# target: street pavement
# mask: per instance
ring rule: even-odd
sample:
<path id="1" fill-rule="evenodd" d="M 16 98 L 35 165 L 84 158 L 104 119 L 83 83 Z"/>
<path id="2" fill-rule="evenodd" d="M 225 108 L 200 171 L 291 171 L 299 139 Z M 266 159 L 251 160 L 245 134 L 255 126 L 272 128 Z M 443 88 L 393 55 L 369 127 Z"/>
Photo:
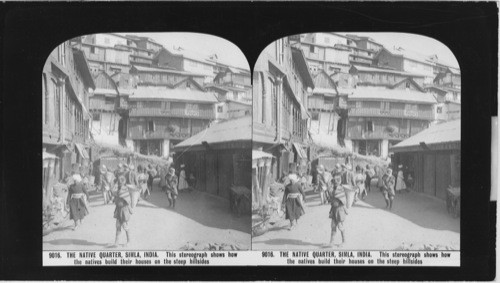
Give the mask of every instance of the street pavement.
<path id="1" fill-rule="evenodd" d="M 156 181 L 152 195 L 146 200 L 140 200 L 132 215 L 129 225 L 133 241 L 127 246 L 125 250 L 178 250 L 188 243 L 217 243 L 238 244 L 249 249 L 251 240 L 250 216 L 244 216 L 238 217 L 230 213 L 228 201 L 199 191 L 181 192 L 177 201 L 175 210 L 168 208 L 168 201 L 165 193 L 160 191 Z M 43 237 L 43 250 L 86 250 L 123 249 L 123 247 L 113 248 L 116 229 L 113 215 L 115 207 L 112 203 L 104 205 L 102 195 L 93 191 L 90 198 L 90 214 L 85 217 L 82 224 L 77 230 L 73 231 L 73 221 L 68 220 L 58 228 L 49 234 Z M 123 232 L 120 239 L 122 244 L 126 242 L 126 236 Z"/>
<path id="2" fill-rule="evenodd" d="M 337 233 L 333 249 L 344 250 L 395 250 L 404 244 L 419 247 L 425 245 L 441 245 L 460 249 L 460 223 L 459 218 L 454 218 L 447 213 L 445 201 L 414 192 L 397 194 L 391 211 L 385 209 L 385 202 L 379 190 L 373 188 L 364 201 L 359 201 L 350 208 L 345 223 L 347 239 L 343 246 L 338 246 L 341 242 L 340 232 Z M 252 239 L 252 250 L 301 250 L 332 249 L 329 245 L 331 221 L 328 217 L 330 205 L 320 205 L 319 196 L 308 190 L 306 200 L 306 214 L 299 219 L 298 224 L 294 229 L 288 231 L 289 221 L 283 218 L 272 226 L 268 232 Z"/>

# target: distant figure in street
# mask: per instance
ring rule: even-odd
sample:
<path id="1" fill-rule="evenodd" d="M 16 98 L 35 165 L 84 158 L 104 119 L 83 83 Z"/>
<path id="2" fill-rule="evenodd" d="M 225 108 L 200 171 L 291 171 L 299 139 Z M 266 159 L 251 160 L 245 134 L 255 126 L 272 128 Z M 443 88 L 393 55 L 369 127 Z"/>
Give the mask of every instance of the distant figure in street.
<path id="1" fill-rule="evenodd" d="M 410 172 L 412 171 L 408 172 L 407 179 L 407 185 L 408 185 L 407 187 L 408 191 L 412 189 L 413 188 L 414 180 L 412 172 Z"/>
<path id="2" fill-rule="evenodd" d="M 74 183 L 70 185 L 69 190 L 67 203 L 68 203 L 70 210 L 70 219 L 74 221 L 75 224 L 73 230 L 78 229 L 84 217 L 89 214 L 87 201 L 88 193 L 86 188 L 83 183 L 80 174 L 74 174 L 73 179 Z"/>
<path id="3" fill-rule="evenodd" d="M 383 185 L 382 188 L 382 193 L 383 193 L 386 204 L 386 208 L 392 209 L 393 202 L 395 195 L 394 188 L 395 182 L 395 178 L 392 174 L 392 169 L 388 168 L 385 174 L 382 178 Z"/>
<path id="4" fill-rule="evenodd" d="M 176 175 L 175 174 L 175 169 L 171 167 L 165 179 L 166 185 L 166 192 L 168 199 L 169 203 L 169 207 L 171 207 L 175 209 L 176 200 L 178 195 L 178 179 Z"/>
<path id="5" fill-rule="evenodd" d="M 148 173 L 147 187 L 148 185 L 148 195 L 150 195 L 153 190 L 153 183 L 155 176 L 156 178 L 157 172 L 150 163 L 148 166 L 147 175 Z"/>
<path id="6" fill-rule="evenodd" d="M 100 188 L 102 192 L 104 203 L 104 204 L 108 204 L 112 199 L 113 197 L 111 192 L 112 188 L 114 185 L 114 180 L 115 178 L 113 173 L 109 172 L 106 166 L 102 164 L 100 171 L 101 175 L 100 176 Z"/>
<path id="7" fill-rule="evenodd" d="M 139 165 L 138 168 L 138 173 L 137 178 L 140 191 L 140 193 L 145 200 L 147 196 L 148 194 L 149 196 L 149 189 L 147 183 L 148 180 L 148 176 L 145 172 L 145 168 L 141 165 Z"/>
<path id="8" fill-rule="evenodd" d="M 303 203 L 303 199 L 305 199 L 305 195 L 301 185 L 296 174 L 290 174 L 289 176 L 290 182 L 286 185 L 285 190 L 283 197 L 282 204 L 283 210 L 285 210 L 286 219 L 290 220 L 290 225 L 289 230 L 293 229 L 296 225 L 298 220 L 305 212 Z"/>
<path id="9" fill-rule="evenodd" d="M 326 171 L 323 165 L 320 165 L 317 170 L 318 170 L 318 188 L 320 199 L 321 205 L 326 204 L 328 203 L 326 197 L 326 192 L 328 189 L 328 182 L 330 181 L 331 177 L 330 173 Z"/>
<path id="10" fill-rule="evenodd" d="M 178 189 L 180 192 L 184 191 L 184 190 L 189 188 L 189 186 L 188 181 L 186 177 L 185 166 L 184 164 L 181 164 L 180 168 L 179 179 Z"/>
<path id="11" fill-rule="evenodd" d="M 119 188 L 118 193 L 115 197 L 115 204 L 114 217 L 116 220 L 116 231 L 115 242 L 114 246 L 117 247 L 119 243 L 120 236 L 122 232 L 122 228 L 126 232 L 127 242 L 124 246 L 127 246 L 131 241 L 131 232 L 128 223 L 132 215 L 133 211 L 128 203 L 124 198 L 120 197 L 120 193 L 121 189 Z"/>
<path id="12" fill-rule="evenodd" d="M 406 190 L 406 185 L 404 179 L 403 166 L 399 164 L 398 169 L 396 184 L 395 189 L 397 193 L 401 193 L 401 192 Z"/>
<path id="13" fill-rule="evenodd" d="M 343 245 L 346 241 L 345 221 L 347 216 L 348 212 L 344 203 L 340 199 L 337 195 L 334 195 L 331 201 L 331 207 L 329 213 L 329 217 L 331 220 L 331 233 L 329 245 L 332 247 L 334 246 L 334 242 L 335 236 L 337 232 L 337 228 L 341 232 L 342 242 L 339 246 Z M 338 193 L 338 190 L 335 190 L 335 193 Z"/>
<path id="14" fill-rule="evenodd" d="M 311 171 L 312 179 L 312 184 L 314 188 L 314 192 L 317 192 L 318 190 L 318 177 L 317 179 L 318 172 L 318 165 L 314 166 Z"/>
<path id="15" fill-rule="evenodd" d="M 362 168 L 358 165 L 356 167 L 356 172 L 354 176 L 354 180 L 356 188 L 355 203 L 358 199 L 359 198 L 364 199 L 367 194 L 366 192 L 365 183 L 365 176 L 362 172 Z"/>
<path id="16" fill-rule="evenodd" d="M 371 190 L 371 181 L 375 174 L 374 170 L 368 164 L 366 165 L 365 176 L 365 188 L 369 193 Z"/>
<path id="17" fill-rule="evenodd" d="M 166 192 L 166 175 L 168 174 L 167 167 L 166 165 L 162 166 L 161 166 L 158 172 L 160 175 L 160 184 L 159 182 L 160 187 L 163 192 Z"/>

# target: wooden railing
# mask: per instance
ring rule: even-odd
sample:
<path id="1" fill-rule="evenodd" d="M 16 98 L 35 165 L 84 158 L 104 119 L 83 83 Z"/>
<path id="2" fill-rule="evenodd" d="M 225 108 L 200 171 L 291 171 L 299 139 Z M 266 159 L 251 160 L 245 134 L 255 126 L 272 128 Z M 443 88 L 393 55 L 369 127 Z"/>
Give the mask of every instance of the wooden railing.
<path id="1" fill-rule="evenodd" d="M 349 108 L 349 116 L 372 117 L 400 117 L 418 119 L 433 120 L 434 116 L 432 111 L 408 111 L 400 109 L 393 109 L 385 111 L 378 108 Z"/>
<path id="2" fill-rule="evenodd" d="M 150 108 L 130 108 L 130 116 L 157 116 L 180 117 L 184 117 L 204 119 L 215 119 L 215 114 L 213 110 L 198 110 L 176 109 L 172 109 Z"/>

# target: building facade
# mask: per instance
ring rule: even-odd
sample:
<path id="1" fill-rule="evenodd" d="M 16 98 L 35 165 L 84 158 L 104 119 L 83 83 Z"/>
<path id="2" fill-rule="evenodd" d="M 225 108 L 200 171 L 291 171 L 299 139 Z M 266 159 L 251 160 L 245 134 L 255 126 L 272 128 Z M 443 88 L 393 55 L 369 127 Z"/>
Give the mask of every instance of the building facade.
<path id="1" fill-rule="evenodd" d="M 43 150 L 56 155 L 58 159 L 55 171 L 58 179 L 71 172 L 73 164 L 88 164 L 89 156 L 87 152 L 90 138 L 89 129 L 90 124 L 89 105 L 89 94 L 96 88 L 84 53 L 71 47 L 70 42 L 66 41 L 57 47 L 49 56 L 44 66 L 42 77 L 42 108 Z"/>
<path id="2" fill-rule="evenodd" d="M 305 59 L 304 54 L 300 48 L 291 46 L 293 42 L 288 38 L 283 38 L 266 47 L 259 57 L 254 69 L 253 82 L 253 145 L 255 149 L 259 148 L 266 152 L 273 154 L 277 159 L 273 167 L 273 177 L 277 178 L 293 169 L 293 166 L 300 165 L 301 160 L 308 158 L 303 153 L 303 147 L 307 145 L 308 141 L 307 125 L 309 117 L 307 110 L 307 101 L 309 92 L 315 87 Z"/>
<path id="3" fill-rule="evenodd" d="M 353 152 L 362 154 L 379 156 L 384 158 L 388 157 L 390 147 L 407 138 L 427 128 L 434 119 L 434 107 L 436 100 L 431 94 L 426 92 L 417 82 L 422 79 L 421 75 L 411 75 L 396 71 L 391 73 L 388 69 L 375 70 L 358 67 L 353 67 L 350 72 L 355 78 L 357 87 L 349 98 L 349 116 L 347 128 L 347 137 Z"/>

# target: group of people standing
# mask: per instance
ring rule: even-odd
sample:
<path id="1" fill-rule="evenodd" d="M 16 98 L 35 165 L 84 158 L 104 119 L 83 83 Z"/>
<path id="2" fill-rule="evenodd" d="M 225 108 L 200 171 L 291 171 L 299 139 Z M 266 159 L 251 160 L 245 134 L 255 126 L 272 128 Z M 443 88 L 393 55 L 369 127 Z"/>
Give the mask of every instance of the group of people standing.
<path id="1" fill-rule="evenodd" d="M 311 170 L 313 190 L 319 195 L 321 205 L 330 204 L 329 217 L 331 220 L 331 232 L 329 245 L 333 246 L 337 231 L 340 231 L 342 239 L 342 244 L 346 243 L 346 234 L 345 223 L 350 207 L 360 199 L 364 199 L 372 189 L 372 180 L 376 180 L 376 186 L 382 194 L 386 203 L 386 209 L 392 209 L 396 192 L 402 192 L 408 189 L 405 181 L 412 180 L 411 174 L 407 174 L 407 178 L 405 178 L 402 165 L 398 165 L 398 173 L 394 176 L 392 168 L 373 167 L 367 164 L 364 168 L 358 164 L 354 171 L 350 161 L 344 164 L 337 163 L 332 171 L 327 171 L 323 165 L 318 165 L 315 170 Z M 304 178 L 300 178 L 296 173 L 289 173 L 284 179 L 285 190 L 282 202 L 282 206 L 285 211 L 286 219 L 290 221 L 289 230 L 293 229 L 297 224 L 298 219 L 305 213 L 305 189 Z"/>

